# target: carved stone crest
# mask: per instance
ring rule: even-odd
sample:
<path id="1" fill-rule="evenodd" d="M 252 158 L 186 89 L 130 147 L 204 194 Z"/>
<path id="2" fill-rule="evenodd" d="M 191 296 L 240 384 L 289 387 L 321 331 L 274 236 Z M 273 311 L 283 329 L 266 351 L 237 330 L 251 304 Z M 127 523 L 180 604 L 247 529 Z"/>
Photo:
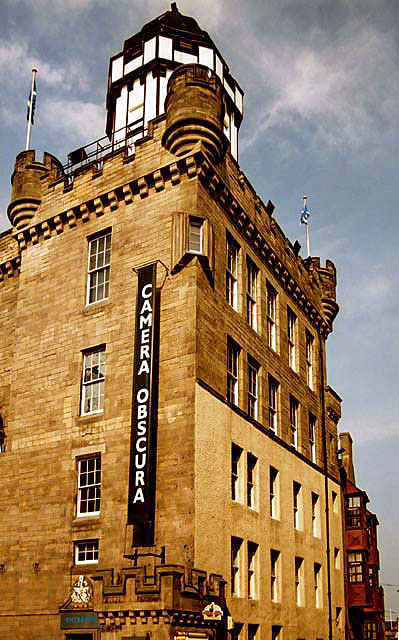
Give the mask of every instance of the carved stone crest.
<path id="1" fill-rule="evenodd" d="M 84 575 L 80 575 L 73 585 L 71 592 L 69 596 L 60 609 L 89 609 L 92 603 L 93 592 L 93 588 L 89 580 Z"/>
<path id="2" fill-rule="evenodd" d="M 212 602 L 204 608 L 202 612 L 202 617 L 203 615 L 204 620 L 221 620 L 223 617 L 223 611 L 221 607 L 214 602 Z"/>

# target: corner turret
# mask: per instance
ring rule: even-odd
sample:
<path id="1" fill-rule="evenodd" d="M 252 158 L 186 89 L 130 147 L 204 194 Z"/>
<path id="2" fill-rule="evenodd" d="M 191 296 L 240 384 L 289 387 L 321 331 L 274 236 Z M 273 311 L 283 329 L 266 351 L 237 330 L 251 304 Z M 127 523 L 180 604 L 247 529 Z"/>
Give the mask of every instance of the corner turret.
<path id="1" fill-rule="evenodd" d="M 36 161 L 35 150 L 27 150 L 19 153 L 16 158 L 14 171 L 11 177 L 12 191 L 11 200 L 7 210 L 8 217 L 12 225 L 17 229 L 22 229 L 30 223 L 40 205 L 42 198 L 42 182 L 41 178 L 46 174 L 50 174 L 55 181 L 63 172 L 62 166 L 58 159 L 48 152 L 44 152 L 43 157 L 43 162 Z"/>
<path id="2" fill-rule="evenodd" d="M 315 271 L 321 290 L 321 300 L 323 313 L 331 332 L 333 323 L 339 311 L 339 306 L 336 301 L 336 288 L 337 284 L 336 269 L 334 263 L 327 259 L 325 267 L 321 266 L 319 257 L 311 257 L 304 261 L 306 262 L 311 271 Z"/>
<path id="3" fill-rule="evenodd" d="M 163 144 L 172 153 L 179 156 L 191 151 L 197 142 L 201 141 L 208 152 L 212 161 L 217 162 L 222 158 L 228 145 L 228 140 L 223 132 L 224 109 L 222 84 L 216 74 L 205 66 L 196 64 L 189 64 L 178 67 L 169 78 L 167 96 L 165 101 L 166 117 L 166 128 L 163 138 Z"/>

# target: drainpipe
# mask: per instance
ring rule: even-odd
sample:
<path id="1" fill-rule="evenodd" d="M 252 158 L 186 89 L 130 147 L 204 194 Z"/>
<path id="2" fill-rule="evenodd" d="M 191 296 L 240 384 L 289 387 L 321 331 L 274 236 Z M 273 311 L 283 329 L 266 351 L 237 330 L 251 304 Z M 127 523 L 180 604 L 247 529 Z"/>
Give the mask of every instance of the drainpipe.
<path id="1" fill-rule="evenodd" d="M 319 353 L 320 381 L 321 421 L 322 431 L 323 453 L 324 479 L 325 491 L 325 496 L 326 532 L 326 545 L 327 567 L 328 610 L 329 640 L 333 640 L 332 617 L 331 588 L 330 546 L 330 533 L 329 510 L 329 498 L 328 473 L 327 440 L 325 406 L 325 371 L 324 366 L 325 362 L 324 353 L 324 344 L 321 336 L 319 334 Z"/>

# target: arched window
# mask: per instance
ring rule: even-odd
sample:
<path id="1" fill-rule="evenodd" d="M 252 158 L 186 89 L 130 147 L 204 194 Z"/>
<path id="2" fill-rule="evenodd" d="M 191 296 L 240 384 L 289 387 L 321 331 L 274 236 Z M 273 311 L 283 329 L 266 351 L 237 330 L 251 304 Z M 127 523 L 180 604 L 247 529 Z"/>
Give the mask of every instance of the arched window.
<path id="1" fill-rule="evenodd" d="M 3 420 L 1 416 L 0 417 L 0 453 L 6 452 L 5 451 L 5 444 L 6 440 L 5 431 Z"/>

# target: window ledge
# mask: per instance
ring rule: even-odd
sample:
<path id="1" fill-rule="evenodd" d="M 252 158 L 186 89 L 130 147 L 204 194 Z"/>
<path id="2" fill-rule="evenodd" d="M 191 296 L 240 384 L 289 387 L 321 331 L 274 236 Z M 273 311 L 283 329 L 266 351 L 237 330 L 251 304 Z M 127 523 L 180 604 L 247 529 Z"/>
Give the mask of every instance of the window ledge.
<path id="1" fill-rule="evenodd" d="M 86 304 L 82 306 L 82 313 L 86 315 L 92 315 L 104 310 L 110 303 L 110 298 L 108 298 L 97 302 L 89 303 L 91 304 Z"/>
<path id="2" fill-rule="evenodd" d="M 90 575 L 90 573 L 96 573 L 101 569 L 98 562 L 94 563 L 88 563 L 74 564 L 72 568 L 71 573 L 73 575 L 78 575 L 82 574 L 82 568 L 84 568 L 86 573 Z"/>
<path id="3" fill-rule="evenodd" d="M 94 422 L 95 421 L 101 419 L 104 415 L 104 410 L 102 410 L 95 413 L 88 414 L 82 415 L 77 416 L 78 419 L 80 423 Z"/>
<path id="4" fill-rule="evenodd" d="M 71 524 L 73 528 L 82 528 L 86 527 L 89 528 L 93 528 L 98 527 L 101 523 L 101 515 L 94 516 L 96 515 L 91 515 L 89 516 L 82 516 L 76 517 L 72 520 Z"/>

